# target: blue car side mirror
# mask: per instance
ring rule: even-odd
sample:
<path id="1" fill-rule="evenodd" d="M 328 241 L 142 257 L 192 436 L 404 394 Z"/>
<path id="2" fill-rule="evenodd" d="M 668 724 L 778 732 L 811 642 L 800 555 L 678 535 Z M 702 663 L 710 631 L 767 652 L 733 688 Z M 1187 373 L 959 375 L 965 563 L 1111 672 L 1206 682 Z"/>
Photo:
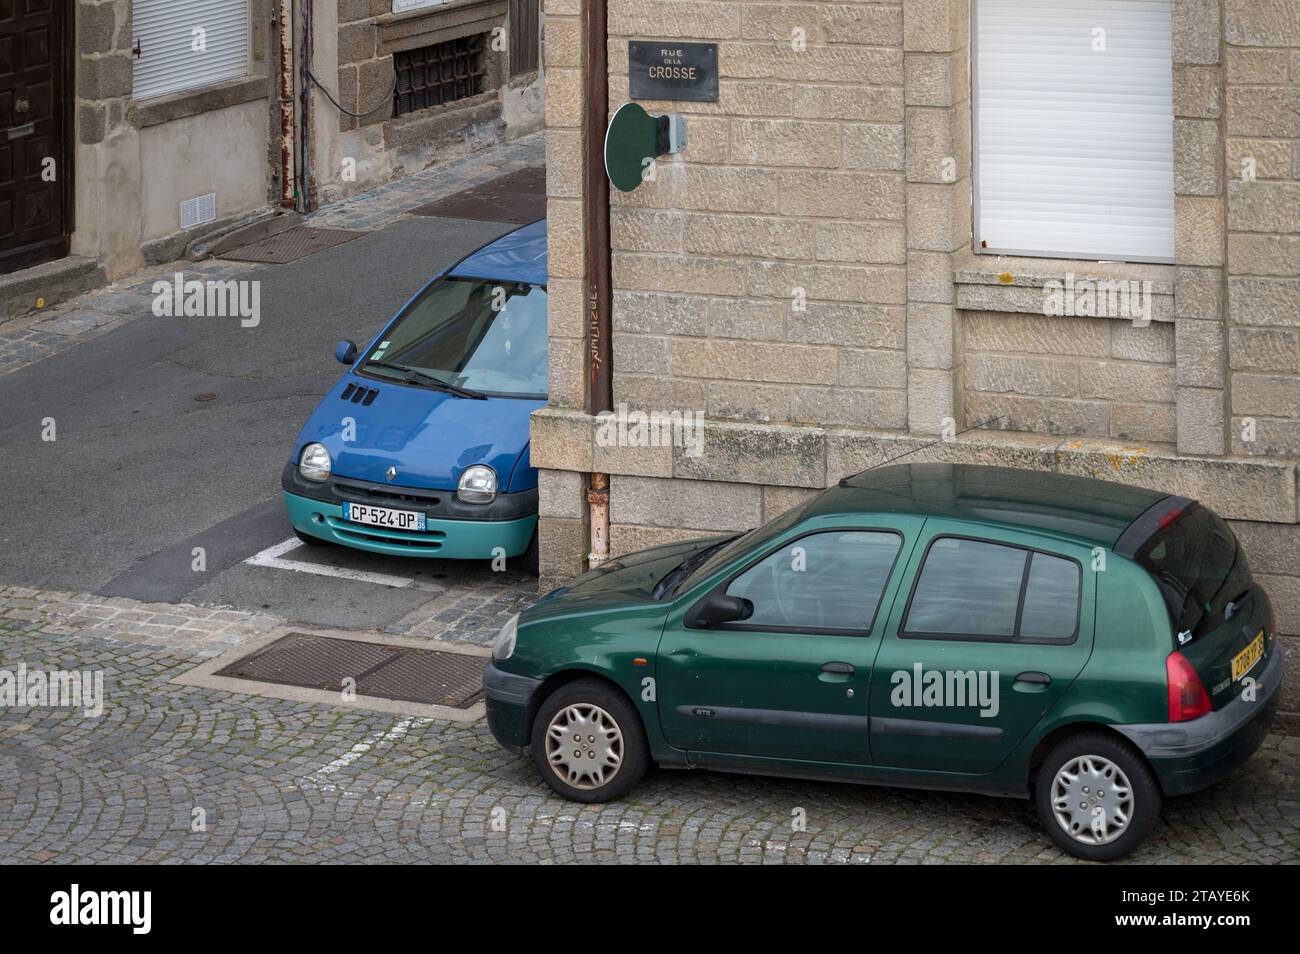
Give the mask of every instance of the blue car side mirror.
<path id="1" fill-rule="evenodd" d="M 350 365 L 354 363 L 358 354 L 358 349 L 356 344 L 350 340 L 343 340 L 338 343 L 335 350 L 335 357 L 341 364 Z"/>

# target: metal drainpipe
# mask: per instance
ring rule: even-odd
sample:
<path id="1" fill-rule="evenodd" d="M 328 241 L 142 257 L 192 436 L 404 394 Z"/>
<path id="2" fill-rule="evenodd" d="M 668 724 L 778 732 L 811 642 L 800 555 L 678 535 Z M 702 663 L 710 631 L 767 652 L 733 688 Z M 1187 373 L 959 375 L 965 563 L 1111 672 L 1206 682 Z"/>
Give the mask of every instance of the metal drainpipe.
<path id="1" fill-rule="evenodd" d="M 294 120 L 293 83 L 293 0 L 280 0 L 279 15 L 279 56 L 280 78 L 279 88 L 281 128 L 281 206 L 290 210 L 295 207 Z"/>
<path id="2" fill-rule="evenodd" d="M 311 103 L 311 86 L 308 76 L 312 63 L 312 2 L 304 2 L 301 9 L 302 41 L 298 81 L 300 90 L 298 123 L 299 129 L 299 194 L 301 201 L 301 211 L 305 213 L 312 210 L 311 127 L 312 118 Z"/>
<path id="3" fill-rule="evenodd" d="M 584 134 L 587 154 L 584 175 L 584 215 L 586 235 L 586 271 L 589 284 L 587 298 L 589 348 L 589 413 L 595 415 L 612 409 L 611 280 L 611 259 L 609 229 L 610 191 L 604 165 L 604 143 L 608 112 L 607 29 L 607 0 L 586 0 L 586 110 L 584 118 Z M 609 475 L 593 472 L 590 476 L 588 496 L 590 527 L 589 568 L 599 566 L 609 558 Z"/>

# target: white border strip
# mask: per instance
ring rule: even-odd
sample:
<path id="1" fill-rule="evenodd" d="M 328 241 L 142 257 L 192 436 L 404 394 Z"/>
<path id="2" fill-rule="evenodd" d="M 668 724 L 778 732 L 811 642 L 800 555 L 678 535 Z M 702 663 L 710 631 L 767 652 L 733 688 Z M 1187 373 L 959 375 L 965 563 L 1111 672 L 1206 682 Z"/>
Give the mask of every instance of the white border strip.
<path id="1" fill-rule="evenodd" d="M 282 559 L 280 555 L 305 545 L 295 536 L 262 551 L 243 561 L 248 565 L 268 567 L 394 587 L 408 587 L 416 583 L 414 578 L 344 568 L 293 560 Z"/>

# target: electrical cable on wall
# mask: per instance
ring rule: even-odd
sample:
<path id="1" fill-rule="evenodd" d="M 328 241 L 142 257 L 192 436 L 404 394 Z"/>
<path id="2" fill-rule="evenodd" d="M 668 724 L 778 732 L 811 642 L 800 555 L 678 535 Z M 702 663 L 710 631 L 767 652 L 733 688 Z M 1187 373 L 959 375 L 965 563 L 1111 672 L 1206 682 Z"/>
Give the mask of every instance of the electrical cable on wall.
<path id="1" fill-rule="evenodd" d="M 353 112 L 342 106 L 322 83 L 315 76 L 308 68 L 306 75 L 320 90 L 335 108 L 345 115 L 354 118 L 362 118 L 372 114 L 391 102 L 396 91 L 398 79 L 395 72 L 392 86 L 386 97 L 374 107 L 364 112 Z"/>

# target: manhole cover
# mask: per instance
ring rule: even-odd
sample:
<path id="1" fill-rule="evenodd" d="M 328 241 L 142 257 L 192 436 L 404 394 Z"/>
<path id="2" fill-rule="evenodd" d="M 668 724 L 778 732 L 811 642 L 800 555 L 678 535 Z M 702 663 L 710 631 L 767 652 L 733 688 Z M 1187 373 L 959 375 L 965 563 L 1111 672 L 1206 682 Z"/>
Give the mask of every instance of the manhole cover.
<path id="1" fill-rule="evenodd" d="M 374 670 L 358 681 L 357 690 L 359 694 L 403 701 L 427 703 L 464 708 L 476 701 L 482 692 L 485 661 L 482 657 L 461 654 L 407 649 L 395 660 Z"/>
<path id="2" fill-rule="evenodd" d="M 530 167 L 497 178 L 483 184 L 411 210 L 413 214 L 518 224 L 526 224 L 546 216 L 545 167 Z"/>
<path id="3" fill-rule="evenodd" d="M 222 254 L 220 258 L 229 260 L 275 264 L 286 264 L 323 250 L 343 244 L 367 234 L 363 231 L 319 228 L 300 226 L 230 250 Z"/>
<path id="4" fill-rule="evenodd" d="M 354 679 L 357 695 L 456 708 L 469 708 L 481 694 L 483 673 L 486 663 L 483 657 L 295 633 L 291 633 L 218 671 L 214 675 L 239 679 L 322 690 L 342 691 L 345 679 Z"/>

